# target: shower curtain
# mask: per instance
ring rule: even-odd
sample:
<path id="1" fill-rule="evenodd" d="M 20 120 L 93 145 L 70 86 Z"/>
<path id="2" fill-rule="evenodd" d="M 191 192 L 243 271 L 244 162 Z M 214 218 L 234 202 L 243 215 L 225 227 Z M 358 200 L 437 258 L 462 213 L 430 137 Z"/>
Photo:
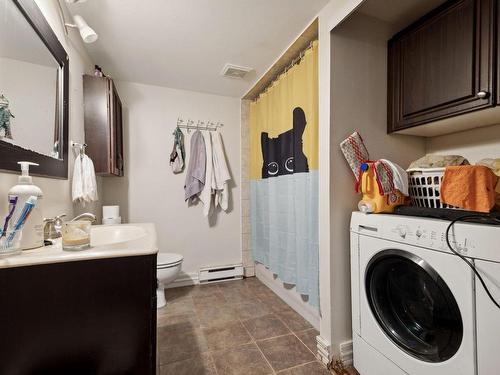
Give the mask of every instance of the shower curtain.
<path id="1" fill-rule="evenodd" d="M 308 296 L 308 301 L 312 306 L 319 307 L 318 230 L 318 45 L 316 41 L 306 52 L 301 61 L 286 72 L 264 93 L 250 105 L 250 165 L 251 213 L 251 243 L 254 260 L 264 265 L 286 283 L 294 284 L 298 293 Z"/>

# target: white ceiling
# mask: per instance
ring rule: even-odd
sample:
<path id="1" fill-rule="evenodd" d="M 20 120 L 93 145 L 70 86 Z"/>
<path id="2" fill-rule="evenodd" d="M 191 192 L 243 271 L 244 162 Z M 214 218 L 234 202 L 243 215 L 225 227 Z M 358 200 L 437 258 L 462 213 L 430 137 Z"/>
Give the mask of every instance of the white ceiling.
<path id="1" fill-rule="evenodd" d="M 98 42 L 86 46 L 93 60 L 103 68 L 104 72 L 119 80 L 239 97 L 243 96 L 282 53 L 308 25 L 319 11 L 330 0 L 111 0 L 90 0 L 84 3 L 68 5 L 71 13 L 82 15 L 99 36 Z M 220 72 L 226 63 L 254 68 L 245 81 L 222 77 Z"/>

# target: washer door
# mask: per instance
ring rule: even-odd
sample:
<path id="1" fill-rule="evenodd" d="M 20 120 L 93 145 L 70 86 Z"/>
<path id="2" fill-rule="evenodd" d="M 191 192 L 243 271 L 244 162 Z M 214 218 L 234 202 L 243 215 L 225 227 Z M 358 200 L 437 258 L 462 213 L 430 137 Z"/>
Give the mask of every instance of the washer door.
<path id="1" fill-rule="evenodd" d="M 446 361 L 454 355 L 460 347 L 463 335 L 463 323 L 459 308 L 453 295 L 446 284 L 433 268 L 422 259 L 415 255 L 405 251 L 397 250 L 385 250 L 374 256 L 368 264 L 366 271 L 365 285 L 368 301 L 372 312 L 382 329 L 392 342 L 408 354 L 423 361 L 435 363 Z"/>

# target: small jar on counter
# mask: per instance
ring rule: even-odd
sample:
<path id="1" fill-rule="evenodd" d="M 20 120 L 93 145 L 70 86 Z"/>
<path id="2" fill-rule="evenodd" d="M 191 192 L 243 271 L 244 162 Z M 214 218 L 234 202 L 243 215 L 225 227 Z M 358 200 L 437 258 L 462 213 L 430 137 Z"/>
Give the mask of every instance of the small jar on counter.
<path id="1" fill-rule="evenodd" d="M 61 229 L 62 237 L 62 242 L 63 250 L 73 251 L 77 251 L 87 249 L 90 247 L 90 242 L 91 222 L 87 220 L 82 220 L 78 221 L 74 221 L 64 222 Z"/>

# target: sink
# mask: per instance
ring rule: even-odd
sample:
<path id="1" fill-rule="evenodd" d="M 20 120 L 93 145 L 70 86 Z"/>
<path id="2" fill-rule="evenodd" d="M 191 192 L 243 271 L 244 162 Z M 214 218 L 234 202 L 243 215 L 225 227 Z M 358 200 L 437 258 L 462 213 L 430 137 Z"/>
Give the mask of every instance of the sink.
<path id="1" fill-rule="evenodd" d="M 91 227 L 91 246 L 93 247 L 110 245 L 132 241 L 146 237 L 147 233 L 144 227 L 132 225 L 100 225 Z"/>
<path id="2" fill-rule="evenodd" d="M 69 251 L 63 250 L 61 238 L 56 239 L 53 245 L 23 251 L 18 255 L 7 257 L 0 257 L 0 269 L 22 266 L 30 266 L 44 264 L 91 260 L 110 258 L 146 255 L 156 255 L 158 252 L 157 239 L 155 225 L 151 223 L 136 223 L 132 224 L 108 225 L 91 225 L 91 247 L 81 251 Z"/>

